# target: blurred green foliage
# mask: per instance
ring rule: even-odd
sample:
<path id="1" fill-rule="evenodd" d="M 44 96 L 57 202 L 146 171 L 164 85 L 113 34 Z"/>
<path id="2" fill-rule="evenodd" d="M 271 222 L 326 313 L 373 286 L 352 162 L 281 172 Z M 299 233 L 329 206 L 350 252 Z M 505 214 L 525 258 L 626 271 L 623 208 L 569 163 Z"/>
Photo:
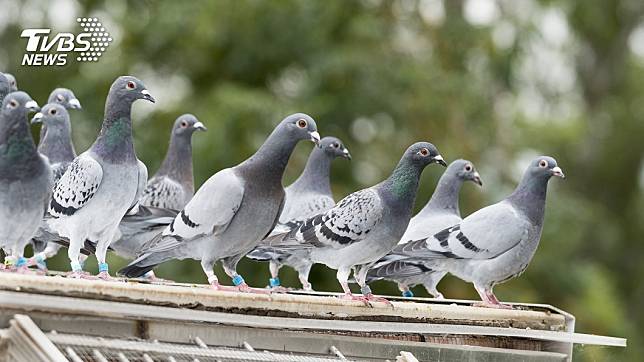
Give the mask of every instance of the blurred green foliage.
<path id="1" fill-rule="evenodd" d="M 157 100 L 155 105 L 135 104 L 135 140 L 138 154 L 153 174 L 163 157 L 171 124 L 180 113 L 193 112 L 210 130 L 194 137 L 195 180 L 198 185 L 219 169 L 238 163 L 252 153 L 281 117 L 299 110 L 315 117 L 322 134 L 343 138 L 355 159 L 351 162 L 337 161 L 332 172 L 336 198 L 385 178 L 406 146 L 421 139 L 434 142 L 448 159 L 467 158 L 476 163 L 486 185 L 481 189 L 465 184 L 461 201 L 464 216 L 510 193 L 530 156 L 540 153 L 555 156 L 569 178 L 551 182 L 542 242 L 525 275 L 496 288 L 502 300 L 553 304 L 576 315 L 578 331 L 628 337 L 628 350 L 582 348 L 575 358 L 587 360 L 639 360 L 644 346 L 644 260 L 644 174 L 642 167 L 644 146 L 644 56 L 642 52 L 644 3 L 640 0 L 457 1 L 426 0 L 384 1 L 130 1 L 4 1 L 0 3 L 6 14 L 0 17 L 0 70 L 15 74 L 21 87 L 42 103 L 54 87 L 71 87 L 83 105 L 83 111 L 72 113 L 75 145 L 80 152 L 91 144 L 100 126 L 105 97 L 112 80 L 123 73 L 141 77 Z M 97 16 L 115 39 L 98 63 L 71 63 L 62 67 L 25 67 L 20 64 L 27 40 L 18 37 L 23 28 L 52 26 L 55 31 L 76 31 L 76 16 Z M 183 261 L 161 265 L 159 275 L 182 281 L 206 282 L 197 262 Z M 473 287 L 448 276 L 439 286 L 447 297 L 477 299 Z M 239 270 L 251 285 L 264 286 L 268 277 L 267 266 L 243 260 Z M 333 271 L 317 265 L 310 276 L 315 289 L 339 291 Z M 295 149 L 284 183 L 296 179 L 312 146 L 304 144 Z M 430 167 L 423 176 L 417 209 L 429 198 L 441 170 Z M 50 264 L 52 268 L 68 269 L 66 254 L 61 252 Z M 398 293 L 392 284 L 376 283 L 374 290 L 380 293 Z M 293 271 L 283 270 L 283 285 L 298 285 Z M 112 270 L 127 262 L 112 256 Z"/>

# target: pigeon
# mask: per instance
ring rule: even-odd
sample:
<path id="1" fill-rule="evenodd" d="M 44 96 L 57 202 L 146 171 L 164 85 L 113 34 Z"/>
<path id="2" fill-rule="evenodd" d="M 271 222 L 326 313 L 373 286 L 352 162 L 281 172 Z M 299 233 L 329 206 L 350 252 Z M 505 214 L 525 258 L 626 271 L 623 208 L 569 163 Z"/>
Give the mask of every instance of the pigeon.
<path id="1" fill-rule="evenodd" d="M 331 209 L 335 204 L 331 189 L 330 180 L 331 162 L 338 157 L 342 157 L 351 160 L 351 155 L 340 139 L 333 137 L 325 137 L 321 139 L 319 147 L 314 147 L 310 155 L 303 172 L 297 180 L 285 189 L 286 195 L 284 209 L 280 216 L 279 223 L 273 231 L 275 235 L 282 229 L 292 226 L 308 218 Z M 273 288 L 280 287 L 279 270 L 282 265 L 288 265 L 297 271 L 304 290 L 312 290 L 311 285 L 308 281 L 308 277 L 312 264 L 305 250 L 301 252 L 292 254 L 287 252 L 281 253 L 267 245 L 261 245 L 246 256 L 252 259 L 262 261 L 270 261 L 270 267 L 271 277 L 268 284 Z"/>
<path id="2" fill-rule="evenodd" d="M 144 201 L 151 201 L 151 207 L 140 210 L 132 215 L 126 215 L 121 221 L 115 239 L 110 245 L 110 250 L 122 257 L 132 259 L 136 258 L 139 248 L 146 242 L 161 232 L 174 218 L 178 212 L 192 196 L 194 192 L 191 153 L 191 135 L 196 130 L 206 130 L 205 126 L 192 115 L 187 114 L 180 117 L 176 120 L 172 132 L 169 152 L 159 172 L 149 181 L 142 198 L 139 202 L 143 205 L 149 204 Z M 54 242 L 50 242 L 42 253 L 34 256 L 34 262 L 41 266 L 45 259 L 54 256 L 62 244 Z M 56 235 L 49 232 L 43 232 L 43 238 L 51 237 Z M 91 246 L 85 253 L 91 253 L 95 248 L 90 241 Z M 156 279 L 151 271 L 148 277 L 152 279 Z M 153 194 L 153 190 L 161 191 Z M 178 188 L 172 188 L 175 184 Z"/>
<path id="3" fill-rule="evenodd" d="M 442 230 L 427 238 L 409 242 L 395 248 L 394 253 L 413 255 L 424 262 L 427 267 L 438 272 L 448 272 L 465 281 L 472 283 L 482 300 L 481 306 L 499 308 L 511 308 L 511 306 L 500 303 L 493 292 L 493 287 L 519 275 L 526 269 L 538 246 L 543 226 L 547 186 L 552 176 L 564 178 L 564 174 L 553 157 L 541 156 L 530 162 L 519 184 L 511 195 L 499 202 L 481 209 L 466 217 L 459 223 Z"/>
<path id="4" fill-rule="evenodd" d="M 121 76 L 112 83 L 106 102 L 104 119 L 102 128 L 95 142 L 87 151 L 76 157 L 55 186 L 48 210 L 50 216 L 47 220 L 48 226 L 58 234 L 69 239 L 68 255 L 72 270 L 70 277 L 80 278 L 88 276 L 83 271 L 79 259 L 80 249 L 86 239 L 96 243 L 96 254 L 99 265 L 99 278 L 109 280 L 109 267 L 105 259 L 108 246 L 113 239 L 121 219 L 128 210 L 135 208 L 147 180 L 147 169 L 143 163 L 136 158 L 132 136 L 131 106 L 140 98 L 154 103 L 154 99 L 141 81 L 132 76 Z"/>
<path id="5" fill-rule="evenodd" d="M 140 205 L 176 210 L 181 210 L 194 195 L 194 183 L 192 159 L 192 146 L 191 141 L 193 132 L 197 130 L 206 131 L 206 127 L 192 114 L 184 114 L 176 119 L 172 131 L 168 150 L 159 170 L 148 182 L 140 201 Z"/>
<path id="6" fill-rule="evenodd" d="M 460 159 L 452 162 L 441 177 L 431 198 L 421 211 L 412 218 L 404 235 L 400 240 L 399 245 L 410 241 L 424 239 L 446 228 L 457 224 L 462 220 L 459 208 L 459 192 L 464 182 L 471 181 L 482 187 L 480 175 L 470 161 Z M 421 263 L 404 261 L 407 255 L 399 255 L 390 253 L 375 264 L 367 273 L 367 282 L 382 279 L 396 281 L 404 297 L 413 297 L 413 294 L 409 288 L 421 283 L 430 294 L 437 298 L 443 298 L 442 294 L 435 287 L 447 272 L 433 272 Z"/>
<path id="7" fill-rule="evenodd" d="M 367 305 L 372 301 L 389 302 L 385 299 L 374 296 L 365 281 L 367 269 L 393 249 L 404 233 L 410 221 L 421 174 L 427 165 L 437 163 L 447 166 L 434 144 L 419 141 L 408 148 L 389 178 L 374 186 L 350 194 L 329 210 L 306 220 L 298 226 L 285 233 L 268 238 L 269 245 L 286 249 L 309 249 L 311 260 L 337 270 L 337 278 L 345 294 L 343 298 L 362 301 Z M 348 279 L 352 269 L 356 280 L 361 288 L 362 296 L 354 296 L 349 288 Z"/>
<path id="8" fill-rule="evenodd" d="M 56 103 L 48 103 L 42 108 L 41 112 L 36 113 L 30 122 L 33 124 L 43 124 L 42 128 L 46 130 L 38 145 L 38 152 L 47 157 L 52 167 L 54 174 L 54 183 L 60 179 L 71 163 L 76 157 L 76 152 L 71 137 L 71 127 L 69 114 L 63 105 Z"/>
<path id="9" fill-rule="evenodd" d="M 76 156 L 76 152 L 71 137 L 71 125 L 69 116 L 66 107 L 70 102 L 51 102 L 44 106 L 41 111 L 35 114 L 31 121 L 32 124 L 42 123 L 42 130 L 46 130 L 42 133 L 38 148 L 38 152 L 47 157 L 51 165 L 54 177 L 54 183 L 55 185 L 65 172 Z M 52 237 L 57 238 L 55 234 L 48 230 L 46 222 L 41 225 L 39 230 L 31 241 L 34 249 L 34 255 L 29 259 L 28 265 L 34 265 L 44 271 L 47 269 L 46 260 L 56 255 L 61 245 L 53 241 L 48 241 Z"/>
<path id="10" fill-rule="evenodd" d="M 71 90 L 66 88 L 55 88 L 50 94 L 47 103 L 56 103 L 61 105 L 68 110 L 73 109 L 82 109 L 80 102 Z M 40 140 L 39 147 L 45 137 L 46 130 L 47 128 L 47 124 L 43 123 L 40 132 Z M 50 142 L 54 140 L 50 138 Z"/>
<path id="11" fill-rule="evenodd" d="M 11 92 L 12 92 L 9 80 L 6 76 L 6 74 L 0 73 L 0 103 L 2 102 L 5 96 Z"/>
<path id="12" fill-rule="evenodd" d="M 8 73 L 4 73 L 4 75 L 9 83 L 10 88 L 10 92 L 14 92 L 18 91 L 18 88 L 16 79 L 13 75 Z"/>
<path id="13" fill-rule="evenodd" d="M 13 262 L 18 270 L 26 269 L 27 259 L 23 257 L 24 248 L 38 228 L 42 220 L 52 187 L 52 171 L 46 158 L 38 153 L 30 131 L 27 116 L 28 112 L 38 110 L 38 104 L 25 92 L 11 92 L 4 97 L 0 114 L 0 221 L 0 245 L 10 256 L 8 261 Z"/>
<path id="14" fill-rule="evenodd" d="M 130 259 L 135 259 L 139 253 L 143 244 L 162 232 L 171 222 L 192 197 L 194 193 L 194 183 L 192 159 L 192 134 L 196 131 L 207 131 L 206 127 L 193 114 L 185 114 L 175 119 L 170 138 L 170 144 L 165 158 L 156 174 L 149 180 L 140 200 L 141 209 L 133 215 L 126 215 L 120 223 L 118 236 L 110 245 L 110 249 L 119 256 Z M 158 280 L 152 270 L 146 274 L 146 278 L 152 280 Z"/>
<path id="15" fill-rule="evenodd" d="M 245 255 L 256 247 L 272 230 L 277 223 L 284 205 L 284 190 L 282 184 L 282 176 L 293 149 L 300 140 L 309 139 L 316 143 L 320 140 L 315 121 L 307 114 L 297 113 L 283 119 L 255 154 L 237 166 L 221 170 L 212 176 L 205 182 L 186 206 L 166 229 L 142 248 L 142 254 L 118 273 L 128 277 L 139 277 L 159 264 L 168 260 L 190 258 L 199 260 L 211 286 L 218 290 L 234 290 L 248 292 L 260 292 L 250 288 L 236 270 L 237 263 Z M 219 282 L 213 270 L 213 264 L 221 258 L 225 272 L 231 277 L 235 288 L 223 287 Z"/>

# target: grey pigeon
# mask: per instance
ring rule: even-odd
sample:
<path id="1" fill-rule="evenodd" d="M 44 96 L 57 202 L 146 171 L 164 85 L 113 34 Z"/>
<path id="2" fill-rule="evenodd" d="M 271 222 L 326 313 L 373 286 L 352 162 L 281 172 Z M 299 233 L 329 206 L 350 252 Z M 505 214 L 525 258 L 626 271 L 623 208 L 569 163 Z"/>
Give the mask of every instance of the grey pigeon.
<path id="1" fill-rule="evenodd" d="M 482 182 L 479 174 L 470 161 L 460 159 L 452 162 L 442 175 L 432 196 L 422 210 L 412 218 L 406 231 L 398 245 L 411 241 L 423 239 L 435 234 L 446 228 L 457 224 L 462 220 L 459 207 L 459 192 L 464 182 L 471 181 L 481 186 Z M 442 294 L 435 288 L 447 272 L 434 272 L 419 262 L 403 260 L 414 255 L 398 255 L 390 253 L 375 264 L 369 271 L 367 275 L 367 282 L 382 279 L 396 282 L 406 298 L 414 296 L 409 288 L 419 284 L 423 285 L 431 295 L 437 298 L 443 298 Z"/>
<path id="2" fill-rule="evenodd" d="M 41 123 L 43 132 L 38 146 L 38 152 L 47 157 L 50 163 L 54 176 L 54 184 L 56 184 L 76 157 L 76 153 L 71 138 L 71 125 L 68 113 L 65 106 L 67 102 L 60 103 L 55 101 L 44 106 L 41 111 L 35 114 L 31 121 L 32 124 Z M 34 255 L 29 260 L 29 265 L 35 265 L 42 270 L 46 270 L 46 259 L 50 258 L 56 255 L 61 245 L 48 240 L 50 236 L 54 236 L 50 230 L 42 230 L 48 228 L 47 223 L 43 223 L 41 227 L 32 240 L 34 251 Z"/>
<path id="3" fill-rule="evenodd" d="M 50 104 L 59 104 L 63 106 L 66 110 L 75 109 L 81 109 L 82 107 L 79 101 L 71 90 L 66 88 L 55 88 L 50 94 L 47 103 Z M 45 123 L 43 123 L 40 131 L 40 135 L 39 148 L 42 143 L 45 137 L 46 131 L 48 125 Z M 51 137 L 48 142 L 56 142 Z"/>
<path id="4" fill-rule="evenodd" d="M 352 193 L 343 199 L 331 209 L 306 220 L 286 233 L 269 238 L 269 242 L 278 248 L 293 249 L 309 249 L 311 260 L 337 270 L 337 278 L 341 285 L 347 299 L 361 300 L 367 304 L 371 301 L 389 302 L 384 299 L 375 297 L 365 281 L 367 271 L 373 264 L 388 253 L 398 242 L 404 233 L 411 218 L 420 176 L 425 167 L 432 163 L 446 164 L 434 145 L 426 142 L 420 142 L 412 145 L 407 149 L 389 178 L 375 186 Z M 348 279 L 353 268 L 356 281 L 361 287 L 362 296 L 354 296 L 349 288 Z"/>
<path id="5" fill-rule="evenodd" d="M 2 102 L 5 96 L 11 92 L 12 92 L 10 84 L 8 79 L 5 74 L 1 73 L 0 74 L 0 102 Z"/>
<path id="6" fill-rule="evenodd" d="M 9 83 L 10 89 L 11 92 L 15 92 L 18 91 L 18 86 L 16 78 L 11 74 L 7 73 L 4 73 L 4 75 L 7 79 Z"/>
<path id="7" fill-rule="evenodd" d="M 106 101 L 104 121 L 100 132 L 95 142 L 87 151 L 75 158 L 72 163 L 55 186 L 49 208 L 51 218 L 47 219 L 48 226 L 58 234 L 69 239 L 70 243 L 68 251 L 72 272 L 71 277 L 84 277 L 79 257 L 80 249 L 86 239 L 96 243 L 96 254 L 99 265 L 99 278 L 109 279 L 108 266 L 105 259 L 108 246 L 113 239 L 121 219 L 127 211 L 136 205 L 147 180 L 147 170 L 144 164 L 136 158 L 132 136 L 131 106 L 136 100 L 143 99 L 154 102 L 153 98 L 140 80 L 130 76 L 123 76 L 116 79 L 111 87 Z"/>
<path id="8" fill-rule="evenodd" d="M 185 114 L 177 118 L 172 129 L 168 151 L 157 173 L 148 181 L 140 201 L 140 205 L 177 210 L 181 210 L 194 195 L 194 183 L 192 159 L 192 135 L 196 130 L 207 131 L 206 127 L 192 114 Z"/>
<path id="9" fill-rule="evenodd" d="M 319 147 L 314 147 L 307 162 L 304 170 L 297 180 L 285 189 L 286 196 L 285 203 L 280 219 L 273 232 L 275 234 L 313 216 L 331 209 L 335 204 L 331 188 L 330 178 L 331 164 L 335 158 L 340 157 L 351 159 L 351 155 L 340 139 L 333 137 L 325 137 L 321 139 Z M 306 250 L 293 253 L 276 250 L 267 245 L 260 244 L 256 249 L 247 255 L 250 259 L 270 262 L 270 268 L 271 278 L 268 285 L 275 288 L 280 286 L 279 271 L 282 265 L 287 265 L 293 268 L 298 272 L 300 281 L 305 290 L 311 290 L 311 285 L 308 281 L 308 275 L 313 264 L 310 259 Z"/>
<path id="10" fill-rule="evenodd" d="M 2 108 L 0 112 L 0 221 L 0 247 L 4 248 L 17 267 L 21 269 L 26 268 L 27 261 L 23 256 L 24 248 L 40 225 L 51 190 L 52 180 L 52 172 L 47 159 L 38 153 L 32 137 L 27 118 L 28 112 L 39 109 L 37 104 L 26 92 L 14 92 L 6 95 L 2 103 Z"/>
<path id="11" fill-rule="evenodd" d="M 424 261 L 426 266 L 438 272 L 448 272 L 465 281 L 473 283 L 483 302 L 483 306 L 502 308 L 511 308 L 505 304 L 501 304 L 493 293 L 493 287 L 519 275 L 526 269 L 538 246 L 543 226 L 547 186 L 551 176 L 564 177 L 563 172 L 552 157 L 540 156 L 531 162 L 514 192 L 504 200 L 479 210 L 465 218 L 459 223 L 443 230 L 428 238 L 410 242 L 396 247 L 394 252 L 415 255 L 417 259 Z"/>
<path id="12" fill-rule="evenodd" d="M 225 272 L 233 279 L 236 290 L 253 292 L 236 271 L 238 261 L 257 246 L 259 242 L 271 232 L 277 222 L 284 204 L 284 190 L 282 186 L 282 176 L 293 149 L 300 140 L 310 139 L 317 143 L 320 139 L 315 122 L 309 115 L 297 113 L 283 119 L 255 154 L 239 165 L 221 170 L 207 180 L 169 226 L 157 237 L 144 247 L 141 256 L 119 272 L 128 277 L 139 277 L 166 260 L 191 258 L 201 261 L 201 265 L 212 287 L 218 289 L 229 289 L 220 285 L 213 269 L 213 264 L 218 260 L 222 260 Z"/>
<path id="13" fill-rule="evenodd" d="M 185 114 L 178 117 L 175 121 L 171 132 L 169 148 L 159 170 L 148 182 L 139 201 L 142 206 L 138 212 L 132 215 L 125 215 L 119 226 L 119 232 L 117 238 L 110 246 L 113 252 L 124 258 L 134 259 L 139 255 L 141 246 L 162 232 L 172 221 L 180 210 L 184 207 L 194 194 L 194 181 L 192 159 L 192 134 L 196 131 L 207 131 L 206 127 L 193 114 Z M 155 280 L 154 272 L 150 271 L 146 274 L 147 279 Z"/>

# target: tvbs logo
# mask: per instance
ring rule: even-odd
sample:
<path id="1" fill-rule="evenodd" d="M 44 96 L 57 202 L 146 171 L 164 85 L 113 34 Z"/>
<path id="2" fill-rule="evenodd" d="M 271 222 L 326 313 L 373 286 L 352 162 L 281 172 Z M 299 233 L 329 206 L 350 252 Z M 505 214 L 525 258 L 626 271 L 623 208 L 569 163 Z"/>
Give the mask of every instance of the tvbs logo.
<path id="1" fill-rule="evenodd" d="M 51 29 L 45 28 L 41 28 L 25 29 L 21 34 L 21 38 L 27 38 L 26 52 L 23 56 L 22 63 L 23 66 L 63 66 L 67 64 L 69 53 L 76 53 L 73 57 L 79 62 L 97 62 L 113 40 L 109 34 L 97 18 L 76 18 L 77 22 L 82 27 L 83 31 L 77 34 L 69 33 L 62 33 L 52 34 Z"/>

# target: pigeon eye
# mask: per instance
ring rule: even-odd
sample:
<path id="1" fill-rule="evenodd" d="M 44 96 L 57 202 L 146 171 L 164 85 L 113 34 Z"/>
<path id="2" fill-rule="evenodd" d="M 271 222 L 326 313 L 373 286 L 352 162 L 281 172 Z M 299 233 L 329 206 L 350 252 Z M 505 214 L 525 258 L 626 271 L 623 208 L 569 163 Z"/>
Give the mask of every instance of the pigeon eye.
<path id="1" fill-rule="evenodd" d="M 57 110 L 55 109 L 51 109 L 49 112 L 50 115 L 55 115 L 57 114 Z"/>
<path id="2" fill-rule="evenodd" d="M 334 148 L 339 148 L 339 144 L 337 143 L 333 143 L 332 146 Z"/>
<path id="3" fill-rule="evenodd" d="M 427 148 L 423 148 L 419 151 L 419 155 L 420 154 L 424 157 L 425 157 L 429 155 L 429 150 Z"/>
<path id="4" fill-rule="evenodd" d="M 16 100 L 12 99 L 9 103 L 7 108 L 13 108 L 11 109 L 18 107 L 18 102 Z"/>
<path id="5" fill-rule="evenodd" d="M 545 168 L 549 165 L 548 164 L 546 160 L 540 160 L 539 163 L 539 167 L 544 168 Z"/>
<path id="6" fill-rule="evenodd" d="M 135 89 L 136 87 L 135 83 L 131 81 L 128 81 L 126 85 L 126 89 L 131 90 Z"/>
<path id="7" fill-rule="evenodd" d="M 188 127 L 188 123 L 184 120 L 182 121 L 181 121 L 180 125 L 183 129 L 184 128 Z"/>
<path id="8" fill-rule="evenodd" d="M 469 164 L 467 164 L 464 169 L 465 169 L 466 172 L 468 172 L 472 171 L 472 166 Z"/>
<path id="9" fill-rule="evenodd" d="M 308 124 L 308 122 L 304 119 L 299 119 L 297 122 L 297 126 L 300 128 L 306 128 Z"/>
<path id="10" fill-rule="evenodd" d="M 58 94 L 56 98 L 57 98 L 58 102 L 63 102 L 64 100 L 64 96 L 60 94 Z"/>

